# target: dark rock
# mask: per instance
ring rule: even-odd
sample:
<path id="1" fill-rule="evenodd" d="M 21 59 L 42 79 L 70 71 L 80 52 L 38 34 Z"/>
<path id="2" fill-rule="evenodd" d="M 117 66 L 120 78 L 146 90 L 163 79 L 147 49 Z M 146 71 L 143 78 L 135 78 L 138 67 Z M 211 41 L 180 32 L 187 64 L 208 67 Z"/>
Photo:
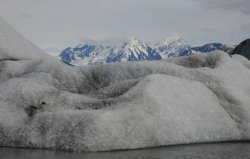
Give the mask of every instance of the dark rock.
<path id="1" fill-rule="evenodd" d="M 42 101 L 41 105 L 42 103 L 42 105 L 46 105 L 46 102 Z"/>
<path id="2" fill-rule="evenodd" d="M 246 39 L 248 40 L 245 40 L 242 42 L 233 50 L 232 55 L 237 54 L 241 55 L 245 57 L 249 60 L 250 60 L 250 39 Z"/>

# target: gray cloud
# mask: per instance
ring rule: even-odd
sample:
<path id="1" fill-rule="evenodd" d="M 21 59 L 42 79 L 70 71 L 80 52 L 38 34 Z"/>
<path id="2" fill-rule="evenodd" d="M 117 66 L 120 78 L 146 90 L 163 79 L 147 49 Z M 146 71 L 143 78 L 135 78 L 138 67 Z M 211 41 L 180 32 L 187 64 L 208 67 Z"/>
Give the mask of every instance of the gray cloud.
<path id="1" fill-rule="evenodd" d="M 245 33 L 250 33 L 250 23 L 244 23 L 246 24 L 242 24 L 240 29 Z"/>
<path id="2" fill-rule="evenodd" d="M 95 45 L 99 45 L 103 44 L 112 45 L 114 46 L 119 45 L 125 42 L 129 39 L 129 35 L 128 37 L 122 36 L 124 37 L 109 37 L 102 39 L 95 40 L 83 37 L 76 37 L 72 39 L 67 42 L 68 44 L 68 46 L 75 46 L 81 43 L 83 43 Z"/>
<path id="3" fill-rule="evenodd" d="M 44 51 L 53 56 L 55 56 L 59 55 L 62 50 L 56 47 L 51 47 L 47 48 L 43 48 Z"/>
<path id="4" fill-rule="evenodd" d="M 31 15 L 26 13 L 22 13 L 18 15 L 22 18 L 31 18 Z"/>
<path id="5" fill-rule="evenodd" d="M 97 43 L 104 40 L 108 43 L 119 43 L 130 36 L 135 36 L 143 41 L 150 42 L 160 41 L 168 36 L 173 32 L 177 32 L 183 36 L 191 45 L 198 45 L 210 42 L 219 41 L 230 44 L 240 41 L 248 36 L 248 26 L 243 24 L 247 23 L 250 18 L 250 9 L 248 0 L 168 0 L 69 0 L 0 0 L 0 15 L 4 18 L 18 31 L 40 47 L 45 49 L 48 48 L 53 51 L 50 47 L 64 48 L 76 44 L 84 42 L 93 43 Z M 219 10 L 223 10 L 224 13 L 217 11 L 209 10 L 213 8 Z M 230 35 L 231 32 L 235 32 L 233 39 Z"/>
<path id="6" fill-rule="evenodd" d="M 240 12 L 244 14 L 250 14 L 250 1 L 248 0 L 192 0 L 201 4 L 202 7 L 210 9 L 216 9 L 231 10 Z"/>
<path id="7" fill-rule="evenodd" d="M 217 33 L 218 31 L 216 29 L 208 27 L 202 27 L 201 30 L 202 31 L 209 33 Z"/>

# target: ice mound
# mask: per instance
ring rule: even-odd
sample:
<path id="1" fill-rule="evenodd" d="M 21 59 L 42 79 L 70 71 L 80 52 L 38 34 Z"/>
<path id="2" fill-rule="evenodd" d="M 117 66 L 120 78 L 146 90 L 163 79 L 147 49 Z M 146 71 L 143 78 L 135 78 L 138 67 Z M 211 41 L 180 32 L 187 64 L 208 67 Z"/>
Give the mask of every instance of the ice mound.
<path id="1" fill-rule="evenodd" d="M 79 151 L 101 151 L 121 149 L 130 149 L 177 144 L 242 140 L 250 140 L 250 101 L 249 97 L 250 91 L 250 62 L 239 54 L 231 57 L 224 52 L 216 52 L 173 59 L 169 61 L 116 63 L 103 65 L 83 67 L 72 67 L 55 60 L 16 33 L 4 20 L 0 19 L 0 130 L 0 146 L 39 148 L 44 148 Z"/>
<path id="2" fill-rule="evenodd" d="M 0 58 L 3 59 L 17 60 L 20 59 L 26 59 L 43 58 L 49 58 L 49 55 L 48 55 L 38 48 L 33 44 L 23 37 L 18 33 L 8 24 L 0 17 L 0 53 L 1 51 Z"/>

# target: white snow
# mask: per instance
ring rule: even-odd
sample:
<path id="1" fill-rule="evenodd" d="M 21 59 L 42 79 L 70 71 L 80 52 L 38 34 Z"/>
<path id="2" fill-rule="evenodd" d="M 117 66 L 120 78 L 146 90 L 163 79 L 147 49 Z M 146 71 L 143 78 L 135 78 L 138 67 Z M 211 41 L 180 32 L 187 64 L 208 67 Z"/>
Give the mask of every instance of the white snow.
<path id="1" fill-rule="evenodd" d="M 198 54 L 187 57 L 177 58 L 169 60 L 153 62 L 133 62 L 115 63 L 95 66 L 79 67 L 72 67 L 62 63 L 45 54 L 14 31 L 4 20 L 0 19 L 0 121 L 0 145 L 5 146 L 55 149 L 81 151 L 101 151 L 121 149 L 132 149 L 166 145 L 220 141 L 249 140 L 250 136 L 250 101 L 249 97 L 250 91 L 250 61 L 236 54 L 231 58 L 224 52 L 219 51 L 207 54 Z"/>

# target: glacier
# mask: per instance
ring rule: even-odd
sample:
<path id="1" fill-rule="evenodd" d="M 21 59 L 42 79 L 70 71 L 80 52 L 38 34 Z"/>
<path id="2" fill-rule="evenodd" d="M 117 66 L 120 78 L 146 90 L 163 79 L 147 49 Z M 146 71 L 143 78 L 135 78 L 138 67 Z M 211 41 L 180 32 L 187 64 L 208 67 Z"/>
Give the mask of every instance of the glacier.
<path id="1" fill-rule="evenodd" d="M 19 34 L 0 17 L 0 142 L 0 146 L 55 149 L 75 151 L 103 151 L 123 149 L 131 149 L 180 144 L 227 141 L 248 141 L 250 137 L 250 101 L 249 97 L 250 91 L 250 62 L 242 56 L 236 54 L 231 57 L 226 53 L 221 51 L 215 51 L 208 54 L 196 54 L 189 56 L 157 61 L 129 62 L 113 63 L 100 65 L 77 67 L 70 66 L 46 54 Z"/>

